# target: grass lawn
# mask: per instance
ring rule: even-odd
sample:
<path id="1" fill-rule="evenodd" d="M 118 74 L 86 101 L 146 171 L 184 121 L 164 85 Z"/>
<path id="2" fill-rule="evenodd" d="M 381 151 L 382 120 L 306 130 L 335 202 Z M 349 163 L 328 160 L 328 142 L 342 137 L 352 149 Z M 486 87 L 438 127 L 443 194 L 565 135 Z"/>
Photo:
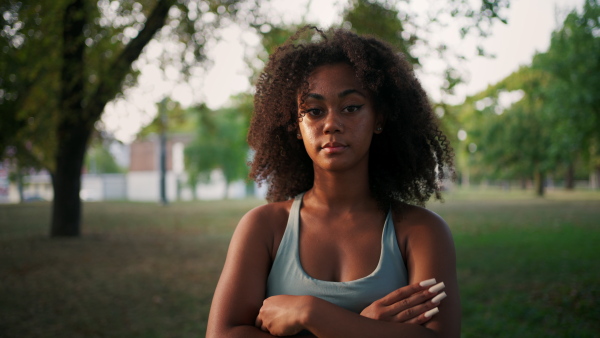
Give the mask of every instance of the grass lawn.
<path id="1" fill-rule="evenodd" d="M 198 337 L 204 334 L 211 299 L 224 259 L 230 237 L 239 218 L 249 209 L 264 202 L 257 200 L 194 202 L 173 203 L 168 208 L 149 203 L 84 203 L 83 236 L 78 239 L 48 239 L 50 203 L 0 205 L 0 337 Z M 432 202 L 429 207 L 445 218 L 452 228 L 457 248 L 459 281 L 461 289 L 464 337 L 596 337 L 600 335 L 600 275 L 597 256 L 600 252 L 600 192 L 550 192 L 545 199 L 536 199 L 520 191 L 502 192 L 486 190 L 447 194 L 445 203 Z"/>

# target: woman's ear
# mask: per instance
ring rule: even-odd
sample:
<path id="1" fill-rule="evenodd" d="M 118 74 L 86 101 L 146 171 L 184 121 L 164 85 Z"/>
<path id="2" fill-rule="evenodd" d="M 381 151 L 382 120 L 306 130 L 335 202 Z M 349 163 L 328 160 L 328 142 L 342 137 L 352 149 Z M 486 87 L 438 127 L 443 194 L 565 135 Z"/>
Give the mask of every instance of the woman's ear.
<path id="1" fill-rule="evenodd" d="M 376 134 L 380 134 L 383 132 L 383 128 L 385 124 L 385 117 L 382 113 L 378 113 L 376 117 L 376 120 L 374 133 Z"/>

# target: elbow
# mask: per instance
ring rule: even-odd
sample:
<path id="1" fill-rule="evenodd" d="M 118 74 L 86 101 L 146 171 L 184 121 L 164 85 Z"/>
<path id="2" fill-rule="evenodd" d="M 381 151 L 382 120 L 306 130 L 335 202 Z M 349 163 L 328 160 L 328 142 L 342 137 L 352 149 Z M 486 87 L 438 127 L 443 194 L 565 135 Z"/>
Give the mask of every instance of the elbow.
<path id="1" fill-rule="evenodd" d="M 232 328 L 226 328 L 222 327 L 218 328 L 214 328 L 208 327 L 206 333 L 205 337 L 208 338 L 232 337 L 234 337 L 234 336 Z"/>
<path id="2" fill-rule="evenodd" d="M 231 337 L 231 330 L 235 327 L 233 326 L 229 326 L 222 323 L 213 323 L 209 320 L 205 336 L 207 338 Z"/>
<path id="3" fill-rule="evenodd" d="M 250 325 L 229 326 L 225 326 L 213 327 L 209 325 L 206 334 L 205 338 L 216 338 L 229 337 L 234 338 L 238 337 L 243 338 L 251 337 L 255 336 L 257 331 L 256 328 L 248 326 Z"/>

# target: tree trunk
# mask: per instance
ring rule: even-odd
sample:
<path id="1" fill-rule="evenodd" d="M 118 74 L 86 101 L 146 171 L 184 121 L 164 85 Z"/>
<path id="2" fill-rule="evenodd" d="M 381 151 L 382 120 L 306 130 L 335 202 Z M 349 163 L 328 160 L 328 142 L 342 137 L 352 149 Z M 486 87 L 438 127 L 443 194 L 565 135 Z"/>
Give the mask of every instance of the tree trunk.
<path id="1" fill-rule="evenodd" d="M 18 166 L 17 165 L 16 176 L 16 182 L 19 199 L 19 203 L 23 203 L 25 202 L 24 193 L 24 189 L 23 176 L 22 169 Z"/>
<path id="2" fill-rule="evenodd" d="M 52 178 L 54 190 L 53 208 L 51 230 L 51 237 L 76 237 L 80 235 L 81 208 L 80 192 L 81 186 L 81 173 L 83 165 L 86 147 L 90 134 L 82 130 L 80 132 L 74 133 L 67 138 L 59 141 L 56 162 L 56 168 Z"/>
<path id="3" fill-rule="evenodd" d="M 160 161 L 159 162 L 159 172 L 160 176 L 159 180 L 160 196 L 160 205 L 167 205 L 168 203 L 167 195 L 166 190 L 166 148 L 166 137 L 164 127 L 160 134 L 159 143 L 160 156 L 159 157 Z"/>
<path id="4" fill-rule="evenodd" d="M 543 197 L 545 192 L 545 184 L 544 186 L 545 174 L 540 171 L 536 171 L 534 174 L 534 183 L 535 187 L 536 195 L 540 197 Z"/>
<path id="5" fill-rule="evenodd" d="M 60 112 L 57 129 L 57 137 L 56 166 L 52 176 L 54 192 L 51 237 L 64 236 L 74 237 L 80 235 L 80 228 L 81 204 L 79 195 L 81 184 L 81 174 L 86 146 L 94 124 L 90 125 L 82 111 L 83 104 L 85 67 L 84 62 L 85 38 L 82 33 L 86 22 L 87 16 L 83 0 L 75 0 L 66 7 L 64 21 L 61 79 L 61 86 L 59 106 Z"/>
<path id="6" fill-rule="evenodd" d="M 192 180 L 194 181 L 189 181 L 189 186 L 191 190 L 192 196 L 192 198 L 195 202 L 198 198 L 197 189 L 197 184 L 198 186 L 197 180 Z"/>
<path id="7" fill-rule="evenodd" d="M 465 188 L 469 188 L 470 186 L 470 176 L 468 168 L 465 168 L 461 173 L 461 186 Z"/>
<path id="8" fill-rule="evenodd" d="M 571 161 L 568 166 L 565 179 L 565 186 L 566 190 L 574 190 L 575 186 L 574 171 L 575 173 L 574 165 Z"/>
<path id="9" fill-rule="evenodd" d="M 595 190 L 596 190 L 600 189 L 600 166 L 595 166 L 593 169 L 593 170 L 590 175 L 590 187 Z"/>
<path id="10" fill-rule="evenodd" d="M 85 91 L 85 39 L 84 30 L 88 16 L 85 10 L 84 0 L 72 0 L 65 9 L 62 48 L 62 66 L 60 78 L 61 85 L 57 121 L 57 139 L 56 166 L 52 175 L 54 191 L 53 210 L 51 226 L 51 236 L 80 236 L 81 202 L 79 195 L 81 185 L 81 173 L 87 144 L 94 129 L 94 125 L 100 118 L 106 104 L 122 90 L 122 82 L 131 70 L 131 63 L 137 59 L 143 49 L 157 31 L 163 26 L 169 10 L 175 0 L 160 0 L 145 22 L 144 27 L 113 61 L 107 68 L 111 71 L 101 77 L 98 85 L 89 98 L 84 100 Z"/>
<path id="11" fill-rule="evenodd" d="M 527 188 L 527 178 L 523 177 L 520 180 L 520 186 L 522 190 L 526 190 Z"/>

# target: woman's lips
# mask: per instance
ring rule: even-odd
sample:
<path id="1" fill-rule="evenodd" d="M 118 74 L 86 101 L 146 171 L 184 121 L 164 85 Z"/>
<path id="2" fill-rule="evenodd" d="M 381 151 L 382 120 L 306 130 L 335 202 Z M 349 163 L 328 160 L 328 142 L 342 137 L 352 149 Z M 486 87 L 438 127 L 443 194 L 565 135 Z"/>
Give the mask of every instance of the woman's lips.
<path id="1" fill-rule="evenodd" d="M 322 149 L 327 153 L 334 154 L 332 153 L 337 153 L 341 152 L 347 148 L 347 145 L 340 143 L 335 142 L 333 143 L 328 143 L 322 146 Z"/>

